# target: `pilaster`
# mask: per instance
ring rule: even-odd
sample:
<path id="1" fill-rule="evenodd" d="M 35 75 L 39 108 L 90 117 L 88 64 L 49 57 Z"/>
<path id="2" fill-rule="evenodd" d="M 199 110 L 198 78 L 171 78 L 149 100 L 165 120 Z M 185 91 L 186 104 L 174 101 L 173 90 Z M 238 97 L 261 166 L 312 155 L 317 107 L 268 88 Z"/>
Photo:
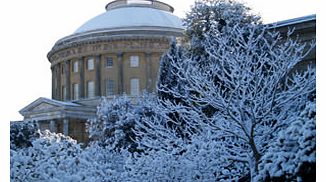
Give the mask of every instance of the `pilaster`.
<path id="1" fill-rule="evenodd" d="M 59 65 L 56 65 L 57 79 L 58 79 L 57 81 L 57 85 L 56 89 L 57 97 L 56 99 L 61 100 L 62 96 L 61 89 L 61 84 L 62 86 L 61 81 L 62 80 L 61 77 L 62 79 L 61 74 L 62 76 L 61 68 L 61 64 L 57 64 Z"/>
<path id="2" fill-rule="evenodd" d="M 80 79 L 79 90 L 80 98 L 85 98 L 85 76 L 84 61 L 84 57 L 80 58 L 78 62 L 79 68 L 79 75 Z"/>
<path id="3" fill-rule="evenodd" d="M 146 60 L 146 91 L 148 92 L 152 92 L 152 54 L 150 52 L 146 52 L 145 54 Z"/>
<path id="4" fill-rule="evenodd" d="M 101 96 L 101 55 L 97 55 L 99 56 L 96 56 L 95 63 L 95 96 Z"/>
<path id="5" fill-rule="evenodd" d="M 122 95 L 125 90 L 124 87 L 124 79 L 123 75 L 124 77 L 123 62 L 123 53 L 119 53 L 117 54 L 118 62 L 119 71 L 118 72 L 119 76 L 118 85 L 118 94 L 121 95 Z"/>
<path id="6" fill-rule="evenodd" d="M 50 120 L 50 131 L 56 133 L 57 131 L 56 124 L 54 120 Z"/>
<path id="7" fill-rule="evenodd" d="M 63 122 L 63 134 L 67 136 L 68 136 L 69 132 L 69 120 L 68 119 L 64 119 Z"/>
<path id="8" fill-rule="evenodd" d="M 70 61 L 66 61 L 64 64 L 65 80 L 66 95 L 64 96 L 64 100 L 69 100 L 71 99 L 70 94 L 71 96 L 71 91 L 70 87 L 71 89 L 70 80 Z"/>

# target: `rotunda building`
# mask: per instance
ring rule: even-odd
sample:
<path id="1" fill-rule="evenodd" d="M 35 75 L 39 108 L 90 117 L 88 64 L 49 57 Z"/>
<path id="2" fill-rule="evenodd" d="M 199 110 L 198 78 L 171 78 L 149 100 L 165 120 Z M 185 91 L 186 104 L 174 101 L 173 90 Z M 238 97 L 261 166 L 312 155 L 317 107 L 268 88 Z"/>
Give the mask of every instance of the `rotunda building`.
<path id="1" fill-rule="evenodd" d="M 34 120 L 38 121 L 40 128 L 45 129 L 71 136 L 79 141 L 87 141 L 88 136 L 85 130 L 85 122 L 89 119 L 94 118 L 96 113 L 96 107 L 99 103 L 101 97 L 105 96 L 111 98 L 119 95 L 126 94 L 130 96 L 138 96 L 142 91 L 154 92 L 158 75 L 160 58 L 168 49 L 171 41 L 183 36 L 184 29 L 181 21 L 177 16 L 173 15 L 173 7 L 165 3 L 154 0 L 117 0 L 107 4 L 105 8 L 105 12 L 91 19 L 81 26 L 71 35 L 65 37 L 57 41 L 47 56 L 51 64 L 52 76 L 52 99 L 42 98 L 38 99 L 21 110 L 20 113 L 24 116 L 24 120 Z"/>
<path id="2" fill-rule="evenodd" d="M 66 101 L 75 100 L 91 100 L 100 96 L 111 96 L 125 94 L 133 96 L 139 95 L 144 90 L 153 91 L 156 83 L 160 57 L 169 47 L 170 41 L 182 35 L 183 31 L 181 20 L 176 16 L 172 14 L 174 8 L 162 2 L 147 0 L 137 1 L 117 0 L 106 5 L 106 12 L 88 21 L 80 27 L 71 35 L 59 40 L 48 54 L 48 58 L 51 64 L 52 74 L 52 98 L 58 100 Z"/>

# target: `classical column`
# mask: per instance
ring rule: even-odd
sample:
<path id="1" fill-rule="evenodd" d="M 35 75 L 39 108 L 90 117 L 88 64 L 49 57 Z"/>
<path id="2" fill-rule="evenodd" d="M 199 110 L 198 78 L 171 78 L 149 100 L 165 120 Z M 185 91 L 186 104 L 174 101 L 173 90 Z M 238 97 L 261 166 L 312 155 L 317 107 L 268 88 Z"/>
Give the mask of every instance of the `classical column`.
<path id="1" fill-rule="evenodd" d="M 146 59 L 146 91 L 151 92 L 152 92 L 152 59 L 151 61 L 152 57 L 152 54 L 148 52 L 147 51 L 145 55 Z"/>
<path id="2" fill-rule="evenodd" d="M 65 81 L 66 95 L 64 96 L 65 100 L 69 100 L 71 99 L 70 94 L 71 96 L 70 86 L 71 88 L 70 83 L 70 61 L 66 61 L 64 64 L 65 77 Z"/>
<path id="3" fill-rule="evenodd" d="M 84 73 L 85 75 L 84 64 L 84 58 L 82 57 L 78 62 L 79 67 L 78 71 L 79 69 L 79 76 L 80 80 L 79 89 L 79 94 L 80 98 L 85 98 L 85 86 L 84 88 L 85 81 L 85 77 Z"/>
<path id="4" fill-rule="evenodd" d="M 125 93 L 124 84 L 124 79 L 123 74 L 124 76 L 123 69 L 123 53 L 119 53 L 117 54 L 118 62 L 119 69 L 118 74 L 118 94 L 122 95 L 123 93 L 124 91 Z"/>
<path id="5" fill-rule="evenodd" d="M 54 120 L 51 120 L 50 123 L 50 131 L 56 133 L 57 131 L 56 124 Z"/>
<path id="6" fill-rule="evenodd" d="M 95 96 L 101 96 L 101 55 L 97 55 L 99 56 L 96 56 L 95 63 Z"/>
<path id="7" fill-rule="evenodd" d="M 63 134 L 67 136 L 68 136 L 69 132 L 69 121 L 67 118 L 63 120 Z"/>
<path id="8" fill-rule="evenodd" d="M 60 100 L 61 100 L 62 97 L 61 92 L 61 75 L 62 77 L 61 68 L 61 64 L 57 64 L 56 66 L 57 78 L 58 79 L 57 82 L 57 89 L 56 87 L 57 98 L 55 99 Z"/>
<path id="9" fill-rule="evenodd" d="M 52 65 L 51 69 L 52 77 L 52 99 L 56 99 L 56 89 L 55 87 L 56 83 L 55 85 L 56 79 L 56 71 L 54 67 Z"/>

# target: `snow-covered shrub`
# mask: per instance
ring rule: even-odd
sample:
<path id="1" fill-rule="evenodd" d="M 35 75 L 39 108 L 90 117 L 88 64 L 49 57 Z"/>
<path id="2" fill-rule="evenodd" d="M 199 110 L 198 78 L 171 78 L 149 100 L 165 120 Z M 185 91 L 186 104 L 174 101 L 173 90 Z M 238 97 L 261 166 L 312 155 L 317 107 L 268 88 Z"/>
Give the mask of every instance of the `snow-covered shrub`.
<path id="1" fill-rule="evenodd" d="M 136 98 L 132 98 L 125 96 L 119 97 L 115 99 L 111 99 L 103 98 L 98 108 L 97 114 L 97 118 L 93 120 L 89 120 L 87 124 L 87 129 L 89 133 L 91 140 L 102 146 L 108 146 L 114 149 L 129 148 L 131 152 L 136 150 L 137 144 L 133 141 L 135 141 L 135 135 L 133 131 L 135 122 L 140 120 L 144 117 L 150 116 L 152 113 L 150 106 L 145 105 L 150 102 L 151 102 L 154 96 L 148 94 L 144 94 L 144 95 Z"/>
<path id="2" fill-rule="evenodd" d="M 38 125 L 36 121 L 17 121 L 15 122 L 11 122 L 10 125 L 10 149 L 16 150 L 18 148 L 24 148 L 29 147 L 32 145 L 32 141 L 39 137 Z"/>
<path id="3" fill-rule="evenodd" d="M 215 138 L 214 133 L 208 131 L 200 135 L 192 136 L 191 142 L 185 142 L 177 147 L 171 145 L 170 148 L 153 150 L 145 150 L 143 153 L 139 154 L 132 158 L 128 158 L 126 162 L 125 171 L 126 176 L 130 179 L 133 179 L 137 181 L 224 181 L 239 180 L 249 169 L 241 163 L 238 163 L 234 157 L 234 160 L 224 157 L 223 153 L 225 149 L 217 138 Z"/>
<path id="4" fill-rule="evenodd" d="M 123 177 L 125 162 L 125 160 L 131 156 L 128 150 L 122 149 L 119 151 L 114 151 L 109 147 L 105 147 L 94 144 L 90 145 L 92 146 L 85 148 L 79 156 L 79 160 L 83 161 L 83 166 L 79 166 L 79 175 L 83 176 L 83 181 L 128 181 Z"/>
<path id="5" fill-rule="evenodd" d="M 270 146 L 262 158 L 259 167 L 259 175 L 257 176 L 257 180 L 267 180 L 298 181 L 315 181 L 316 155 L 316 123 L 315 112 L 316 114 L 315 102 L 309 102 L 299 117 L 295 118 L 295 121 L 290 124 L 286 129 L 279 132 L 278 136 L 274 142 L 272 142 Z"/>
<path id="6" fill-rule="evenodd" d="M 11 180 L 24 182 L 27 181 L 63 181 L 67 182 L 84 181 L 124 181 L 121 179 L 124 163 L 124 156 L 128 157 L 127 151 L 116 152 L 104 147 L 96 145 L 83 149 L 80 146 L 76 141 L 61 134 L 57 134 L 51 133 L 47 130 L 41 132 L 40 138 L 34 140 L 31 147 L 15 150 L 11 150 L 10 162 L 11 172 Z"/>
<path id="7" fill-rule="evenodd" d="M 137 181 L 204 181 L 211 181 L 216 178 L 214 175 L 218 161 L 214 159 L 218 157 L 216 148 L 215 143 L 208 143 L 200 142 L 195 144 L 190 145 L 185 145 L 180 148 L 180 146 L 177 148 L 172 146 L 168 149 L 150 150 L 143 152 L 145 153 L 138 154 L 135 158 L 130 158 L 126 163 L 126 171 L 130 179 L 134 179 Z"/>
<path id="8" fill-rule="evenodd" d="M 113 148 L 117 147 L 119 148 L 123 146 L 127 146 L 131 143 L 130 138 L 132 134 L 130 133 L 133 126 L 134 108 L 131 98 L 124 96 L 116 99 L 110 100 L 103 98 L 99 106 L 98 105 L 97 117 L 96 119 L 88 121 L 87 128 L 89 133 L 89 137 L 94 141 L 95 140 L 107 145 L 111 145 Z"/>
<path id="9" fill-rule="evenodd" d="M 76 169 L 74 166 L 78 162 L 76 157 L 81 150 L 78 144 L 72 139 L 61 134 L 55 134 L 51 133 L 47 130 L 40 132 L 40 137 L 32 141 L 30 147 L 16 150 L 11 150 L 11 156 L 10 160 L 11 170 L 11 179 L 15 181 L 46 181 L 57 180 L 57 178 L 61 176 L 65 181 L 76 181 L 77 177 L 73 175 Z M 66 174 L 70 173 L 70 175 Z"/>

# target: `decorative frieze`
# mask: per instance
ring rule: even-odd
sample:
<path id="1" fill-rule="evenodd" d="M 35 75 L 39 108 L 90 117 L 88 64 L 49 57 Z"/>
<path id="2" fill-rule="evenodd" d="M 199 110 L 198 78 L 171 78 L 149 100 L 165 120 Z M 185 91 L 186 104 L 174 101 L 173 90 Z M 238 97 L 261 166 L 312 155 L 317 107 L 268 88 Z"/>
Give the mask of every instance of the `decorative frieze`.
<path id="1" fill-rule="evenodd" d="M 77 47 L 73 47 L 61 50 L 53 54 L 49 58 L 52 66 L 56 65 L 62 61 L 88 55 L 97 54 L 115 53 L 122 52 L 165 52 L 169 47 L 169 40 L 153 40 L 138 40 L 132 41 L 134 40 L 114 41 L 104 42 L 84 44 Z"/>

